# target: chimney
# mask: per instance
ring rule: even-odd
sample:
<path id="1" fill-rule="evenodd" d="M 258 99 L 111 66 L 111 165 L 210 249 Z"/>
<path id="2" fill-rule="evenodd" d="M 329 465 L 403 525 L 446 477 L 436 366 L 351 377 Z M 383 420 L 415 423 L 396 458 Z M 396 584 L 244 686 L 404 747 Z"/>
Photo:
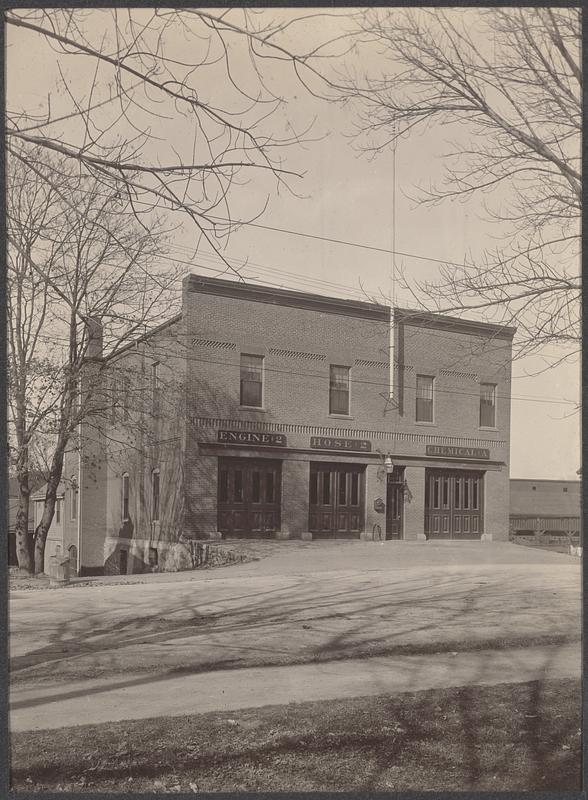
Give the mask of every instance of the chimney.
<path id="1" fill-rule="evenodd" d="M 88 318 L 86 325 L 88 332 L 88 340 L 87 357 L 91 359 L 94 358 L 101 358 L 103 354 L 103 330 L 100 321 L 96 318 Z"/>

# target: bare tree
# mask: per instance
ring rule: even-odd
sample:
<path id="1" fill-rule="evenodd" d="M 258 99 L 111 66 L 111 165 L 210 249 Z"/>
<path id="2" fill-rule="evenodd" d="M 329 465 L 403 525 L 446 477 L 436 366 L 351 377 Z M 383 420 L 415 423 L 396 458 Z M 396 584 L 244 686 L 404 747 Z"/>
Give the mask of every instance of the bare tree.
<path id="1" fill-rule="evenodd" d="M 258 11 L 234 8 L 225 10 L 171 9 L 10 9 L 5 15 L 8 40 L 16 36 L 22 49 L 51 48 L 57 76 L 43 112 L 35 113 L 9 92 L 7 116 L 7 152 L 33 169 L 50 184 L 56 180 L 50 155 L 56 153 L 76 167 L 81 175 L 93 177 L 111 195 L 123 195 L 138 218 L 155 208 L 182 213 L 195 223 L 199 233 L 215 248 L 244 217 L 256 217 L 266 207 L 251 209 L 250 199 L 235 216 L 229 203 L 233 194 L 254 175 L 260 188 L 290 186 L 285 181 L 301 174 L 284 169 L 281 152 L 305 138 L 308 131 L 297 131 L 281 112 L 286 100 L 271 85 L 272 73 L 282 65 L 297 78 L 307 60 L 320 54 L 292 54 L 280 42 L 280 34 L 294 22 L 274 22 Z"/>
<path id="2" fill-rule="evenodd" d="M 8 281 L 7 304 L 8 308 L 9 416 L 12 423 L 11 438 L 11 458 L 19 486 L 19 503 L 15 523 L 16 548 L 19 565 L 24 572 L 32 572 L 32 542 L 29 537 L 30 453 L 34 431 L 40 426 L 45 416 L 42 399 L 53 377 L 48 363 L 36 354 L 42 347 L 41 340 L 48 309 L 48 284 L 33 269 L 29 256 L 35 250 L 41 231 L 51 224 L 53 192 L 50 187 L 29 183 L 24 178 L 23 170 L 18 174 L 10 174 L 8 203 L 9 215 L 9 229 L 18 242 L 18 249 L 8 248 Z M 51 272 L 53 261 L 58 258 L 59 244 L 53 243 L 44 254 L 44 267 Z"/>
<path id="3" fill-rule="evenodd" d="M 340 100 L 358 103 L 358 142 L 372 156 L 397 144 L 400 139 L 431 128 L 448 130 L 455 139 L 444 161 L 445 173 L 441 183 L 422 189 L 418 201 L 435 204 L 447 199 L 467 202 L 473 195 L 483 195 L 484 207 L 492 219 L 501 223 L 502 244 L 475 262 L 442 266 L 439 279 L 416 284 L 409 279 L 404 282 L 429 309 L 450 312 L 484 309 L 496 319 L 518 325 L 520 352 L 531 352 L 549 343 L 579 346 L 579 248 L 581 197 L 580 156 L 581 106 L 580 11 L 573 8 L 533 8 L 439 9 L 370 9 L 363 14 L 357 36 L 361 47 L 376 48 L 380 58 L 369 59 L 369 72 L 363 75 L 347 71 L 335 88 Z"/>
<path id="4" fill-rule="evenodd" d="M 96 320 L 104 327 L 105 345 L 112 356 L 133 335 L 156 323 L 171 285 L 170 271 L 147 269 L 159 249 L 154 214 L 186 214 L 198 230 L 197 250 L 202 237 L 217 251 L 235 225 L 264 211 L 246 202 L 235 215 L 230 204 L 236 191 L 255 174 L 258 187 L 281 186 L 296 173 L 283 169 L 281 151 L 304 138 L 280 112 L 285 103 L 280 93 L 270 89 L 271 72 L 283 62 L 297 78 L 309 56 L 318 57 L 318 50 L 298 56 L 282 46 L 280 37 L 293 21 L 274 21 L 253 10 L 141 9 L 10 9 L 5 14 L 8 42 L 17 41 L 20 51 L 44 53 L 49 67 L 38 83 L 48 94 L 42 109 L 27 107 L 15 84 L 9 86 L 6 114 L 6 147 L 10 162 L 10 196 L 9 200 L 11 440 L 13 459 L 21 487 L 21 510 L 19 516 L 19 562 L 26 571 L 32 566 L 28 530 L 28 468 L 32 447 L 50 452 L 45 510 L 35 536 L 35 571 L 42 569 L 45 540 L 53 513 L 65 452 L 90 405 L 96 417 L 96 391 L 80 398 L 80 375 L 86 367 L 91 328 Z M 238 273 L 238 269 L 225 260 L 226 268 Z"/>
<path id="5" fill-rule="evenodd" d="M 152 220 L 148 232 L 138 225 L 126 201 L 106 195 L 100 183 L 68 174 L 66 165 L 56 160 L 52 165 L 54 180 L 50 185 L 20 161 L 9 158 L 8 227 L 9 394 L 11 453 L 21 491 L 16 526 L 19 567 L 31 572 L 32 544 L 28 539 L 29 484 L 28 477 L 31 448 L 43 442 L 50 450 L 44 511 L 34 537 L 34 572 L 43 571 L 45 540 L 53 517 L 66 449 L 71 446 L 80 422 L 90 414 L 95 415 L 108 403 L 101 374 L 104 367 L 101 360 L 92 360 L 91 343 L 98 329 L 109 352 L 114 354 L 137 335 L 168 316 L 170 305 L 176 298 L 178 270 L 157 266 L 165 238 L 156 220 Z"/>

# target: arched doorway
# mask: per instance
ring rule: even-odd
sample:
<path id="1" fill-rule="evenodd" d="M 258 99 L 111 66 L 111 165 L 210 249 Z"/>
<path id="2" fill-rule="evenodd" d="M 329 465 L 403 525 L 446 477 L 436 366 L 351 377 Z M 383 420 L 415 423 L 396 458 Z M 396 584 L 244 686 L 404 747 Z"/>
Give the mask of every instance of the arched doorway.
<path id="1" fill-rule="evenodd" d="M 70 574 L 77 575 L 77 548 L 75 545 L 71 545 L 68 549 L 68 553 L 70 565 Z"/>

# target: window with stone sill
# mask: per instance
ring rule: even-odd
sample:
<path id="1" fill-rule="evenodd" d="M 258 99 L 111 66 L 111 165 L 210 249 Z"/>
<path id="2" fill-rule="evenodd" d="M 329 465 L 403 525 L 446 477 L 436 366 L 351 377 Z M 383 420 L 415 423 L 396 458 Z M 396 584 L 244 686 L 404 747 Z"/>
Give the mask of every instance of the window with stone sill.
<path id="1" fill-rule="evenodd" d="M 263 356 L 246 354 L 242 354 L 240 362 L 240 405 L 248 407 L 262 408 L 263 404 Z"/>
<path id="2" fill-rule="evenodd" d="M 432 376 L 420 375 L 416 375 L 416 401 L 415 418 L 417 422 L 428 422 L 432 423 L 434 418 L 434 379 Z"/>
<path id="3" fill-rule="evenodd" d="M 337 365 L 330 365 L 330 372 L 329 401 L 329 413 L 346 416 L 350 415 L 350 368 L 345 366 Z"/>
<path id="4" fill-rule="evenodd" d="M 496 425 L 496 385 L 488 383 L 480 383 L 480 427 L 485 427 L 494 428 Z"/>

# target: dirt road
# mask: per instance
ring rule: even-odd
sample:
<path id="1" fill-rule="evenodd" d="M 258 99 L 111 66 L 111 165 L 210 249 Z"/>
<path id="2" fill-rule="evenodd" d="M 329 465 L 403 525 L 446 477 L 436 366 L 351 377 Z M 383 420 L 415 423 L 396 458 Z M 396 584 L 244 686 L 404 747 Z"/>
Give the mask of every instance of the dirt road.
<path id="1" fill-rule="evenodd" d="M 521 647 L 554 647 L 553 652 L 567 652 L 564 646 L 580 638 L 580 567 L 577 561 L 553 553 L 533 554 L 536 563 L 519 563 L 520 547 L 504 545 L 494 563 L 488 557 L 492 550 L 477 550 L 464 548 L 461 564 L 448 548 L 444 564 L 440 547 L 436 564 L 422 564 L 422 551 L 415 549 L 411 566 L 396 567 L 398 550 L 358 542 L 358 548 L 347 546 L 332 553 L 332 560 L 348 569 L 321 569 L 321 558 L 328 559 L 328 548 L 323 548 L 314 566 L 278 555 L 278 564 L 260 562 L 193 575 L 183 580 L 156 580 L 134 585 L 100 585 L 66 589 L 13 593 L 10 602 L 12 699 L 36 698 L 51 683 L 62 698 L 69 682 L 106 679 L 112 690 L 120 680 L 135 680 L 147 703 L 162 682 L 191 678 L 190 689 L 178 689 L 180 698 L 194 692 L 205 675 L 217 675 L 219 683 L 230 683 L 245 688 L 248 680 L 260 681 L 260 675 L 245 670 L 282 666 L 308 665 L 303 682 L 310 689 L 322 668 L 346 669 L 336 662 L 358 662 L 358 675 L 372 656 L 431 659 L 434 654 L 467 654 L 475 665 L 481 657 L 474 651 L 521 652 Z M 128 696 L 128 718 L 138 701 L 131 684 L 119 698 Z M 87 709 L 103 704 L 103 690 L 87 696 Z M 520 680 L 530 680 L 523 669 Z M 516 550 L 509 560 L 508 547 Z"/>

